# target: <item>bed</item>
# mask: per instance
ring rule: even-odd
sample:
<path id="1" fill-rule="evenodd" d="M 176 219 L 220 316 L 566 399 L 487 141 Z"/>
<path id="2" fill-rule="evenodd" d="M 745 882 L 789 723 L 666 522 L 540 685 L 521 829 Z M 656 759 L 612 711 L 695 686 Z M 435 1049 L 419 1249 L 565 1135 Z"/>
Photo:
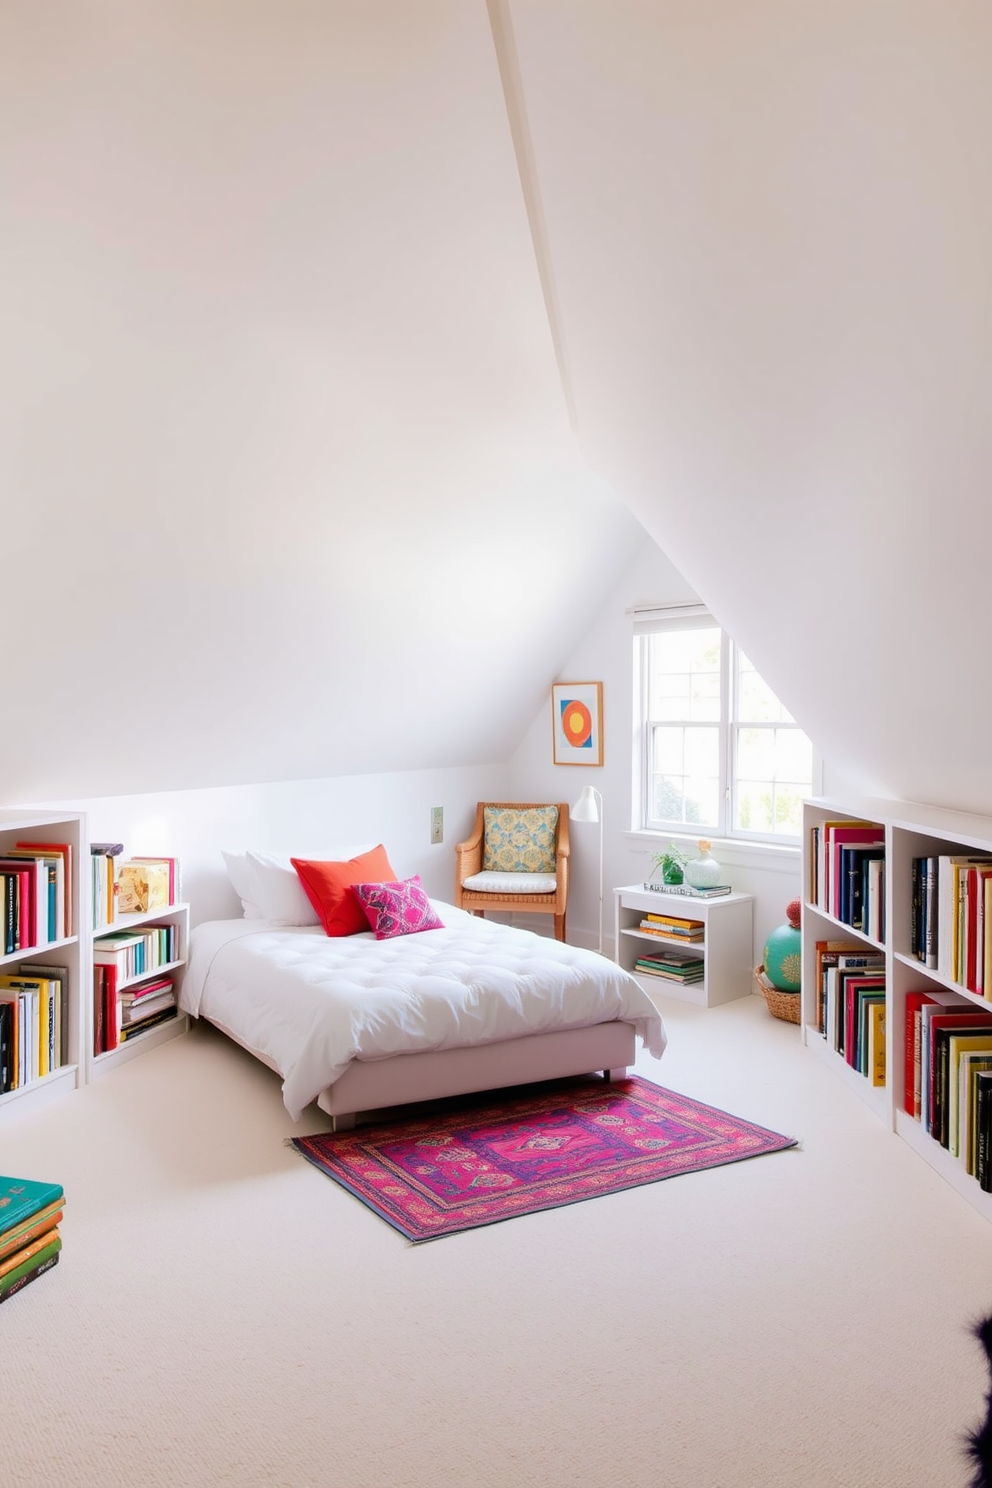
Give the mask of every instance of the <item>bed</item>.
<path id="1" fill-rule="evenodd" d="M 184 1011 L 213 1025 L 283 1077 L 283 1100 L 294 1121 L 314 1099 L 338 1130 L 353 1126 L 357 1114 L 424 1100 L 597 1071 L 619 1079 L 633 1062 L 637 1038 L 659 1059 L 667 1041 L 660 1013 L 636 980 L 618 965 L 595 953 L 524 930 L 481 919 L 448 904 L 433 901 L 444 928 L 378 941 L 370 931 L 330 939 L 319 926 L 276 924 L 260 918 L 207 921 L 194 928 L 180 1000 Z"/>

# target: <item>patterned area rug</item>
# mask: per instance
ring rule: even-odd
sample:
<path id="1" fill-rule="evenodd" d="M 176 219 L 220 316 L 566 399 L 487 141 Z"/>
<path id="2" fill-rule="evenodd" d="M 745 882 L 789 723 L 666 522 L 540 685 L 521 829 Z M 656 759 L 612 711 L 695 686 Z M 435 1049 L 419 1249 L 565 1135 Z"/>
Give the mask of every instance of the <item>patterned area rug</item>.
<path id="1" fill-rule="evenodd" d="M 388 1121 L 350 1132 L 289 1139 L 292 1146 L 411 1241 L 420 1242 L 680 1175 L 792 1147 L 796 1141 L 636 1077 L 614 1084 L 592 1080 L 505 1099 L 405 1120 Z"/>

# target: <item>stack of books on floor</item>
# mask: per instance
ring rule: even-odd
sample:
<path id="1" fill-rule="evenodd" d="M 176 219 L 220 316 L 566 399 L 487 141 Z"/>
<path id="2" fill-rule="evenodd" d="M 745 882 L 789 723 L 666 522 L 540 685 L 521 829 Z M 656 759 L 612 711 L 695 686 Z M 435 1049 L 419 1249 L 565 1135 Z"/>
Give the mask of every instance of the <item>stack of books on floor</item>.
<path id="1" fill-rule="evenodd" d="M 0 1176 L 0 1303 L 58 1264 L 62 1243 L 58 1227 L 63 1217 L 64 1191 L 59 1184 Z"/>
<path id="2" fill-rule="evenodd" d="M 702 981 L 704 976 L 704 958 L 687 948 L 672 945 L 639 955 L 635 964 L 635 973 L 644 973 L 672 982 L 685 985 Z"/>

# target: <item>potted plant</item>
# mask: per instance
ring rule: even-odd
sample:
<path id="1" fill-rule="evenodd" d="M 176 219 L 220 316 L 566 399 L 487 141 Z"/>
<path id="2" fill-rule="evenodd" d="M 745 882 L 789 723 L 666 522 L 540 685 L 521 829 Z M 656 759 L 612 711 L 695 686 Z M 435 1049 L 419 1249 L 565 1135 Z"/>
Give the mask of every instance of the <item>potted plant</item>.
<path id="1" fill-rule="evenodd" d="M 665 850 L 654 853 L 651 857 L 652 878 L 660 871 L 663 885 L 681 885 L 684 880 L 684 870 L 690 855 L 677 845 L 670 842 Z"/>

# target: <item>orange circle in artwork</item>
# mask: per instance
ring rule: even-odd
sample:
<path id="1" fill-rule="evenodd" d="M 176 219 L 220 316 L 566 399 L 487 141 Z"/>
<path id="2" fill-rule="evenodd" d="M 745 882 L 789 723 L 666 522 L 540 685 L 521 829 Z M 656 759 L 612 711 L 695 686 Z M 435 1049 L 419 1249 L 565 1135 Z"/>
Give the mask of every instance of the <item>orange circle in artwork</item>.
<path id="1" fill-rule="evenodd" d="M 563 707 L 561 721 L 564 734 L 569 744 L 575 747 L 581 747 L 590 743 L 592 732 L 592 718 L 589 708 L 581 701 L 571 700 Z"/>

